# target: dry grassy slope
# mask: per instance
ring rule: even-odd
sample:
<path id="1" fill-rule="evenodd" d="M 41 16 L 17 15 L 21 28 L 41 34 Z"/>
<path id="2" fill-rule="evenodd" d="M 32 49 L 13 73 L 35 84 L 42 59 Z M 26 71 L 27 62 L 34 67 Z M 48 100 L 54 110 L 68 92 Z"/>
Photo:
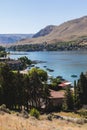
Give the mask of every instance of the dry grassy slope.
<path id="1" fill-rule="evenodd" d="M 8 115 L 10 114 L 3 114 L 5 115 L 0 115 L 0 130 L 87 130 L 87 124 L 79 125 L 81 124 L 72 123 L 62 120 L 55 119 L 51 121 L 46 120 L 44 116 L 42 120 L 37 120 L 33 118 L 26 119 L 15 115 L 13 114 Z"/>
<path id="2" fill-rule="evenodd" d="M 51 43 L 55 43 L 61 41 L 71 41 L 76 40 L 80 37 L 85 36 L 87 36 L 87 16 L 85 16 L 83 17 L 69 21 L 64 23 L 60 25 L 55 27 L 51 33 L 45 36 L 44 36 L 37 38 L 26 39 L 26 40 L 20 42 L 21 44 L 28 43 L 45 43 L 43 42 Z"/>

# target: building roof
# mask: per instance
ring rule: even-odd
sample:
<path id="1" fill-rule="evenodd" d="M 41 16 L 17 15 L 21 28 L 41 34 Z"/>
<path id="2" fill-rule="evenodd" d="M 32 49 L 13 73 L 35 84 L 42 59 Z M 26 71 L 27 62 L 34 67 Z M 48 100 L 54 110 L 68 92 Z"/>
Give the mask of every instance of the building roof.
<path id="1" fill-rule="evenodd" d="M 58 91 L 50 90 L 50 96 L 51 94 L 50 98 L 53 99 L 64 98 L 65 92 L 63 91 Z"/>
<path id="2" fill-rule="evenodd" d="M 72 82 L 65 81 L 60 84 L 58 85 L 61 87 L 65 87 L 72 84 L 70 83 Z"/>
<path id="3" fill-rule="evenodd" d="M 20 64 L 22 62 L 19 60 L 10 60 L 6 62 L 9 64 Z"/>

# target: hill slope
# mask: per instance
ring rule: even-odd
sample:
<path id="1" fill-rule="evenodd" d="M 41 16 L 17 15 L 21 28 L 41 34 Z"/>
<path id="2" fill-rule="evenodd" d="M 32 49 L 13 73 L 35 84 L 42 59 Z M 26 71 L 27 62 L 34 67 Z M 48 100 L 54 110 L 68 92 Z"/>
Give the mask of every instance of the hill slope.
<path id="1" fill-rule="evenodd" d="M 45 43 L 43 42 L 52 43 L 56 43 L 62 41 L 60 42 L 68 41 L 72 41 L 77 40 L 84 37 L 87 37 L 87 16 L 85 16 L 83 17 L 69 21 L 62 24 L 58 26 L 55 26 L 51 32 L 47 35 L 45 36 L 41 36 L 37 38 L 33 38 L 24 40 L 20 42 L 20 44 L 29 43 Z"/>
<path id="2" fill-rule="evenodd" d="M 15 115 L 17 114 L 7 114 L 1 115 L 0 113 L 0 130 L 87 130 L 87 124 L 81 124 L 71 123 L 71 122 L 58 119 L 52 119 L 52 121 L 47 120 L 47 118 L 45 116 L 44 114 L 41 120 L 34 119 L 36 118 L 33 117 L 28 118 L 30 119 L 26 119 L 22 117 L 18 116 Z"/>
<path id="3" fill-rule="evenodd" d="M 56 26 L 50 25 L 48 26 L 43 29 L 42 29 L 34 35 L 33 34 L 33 38 L 35 38 L 43 36 L 50 34 L 55 27 Z"/>

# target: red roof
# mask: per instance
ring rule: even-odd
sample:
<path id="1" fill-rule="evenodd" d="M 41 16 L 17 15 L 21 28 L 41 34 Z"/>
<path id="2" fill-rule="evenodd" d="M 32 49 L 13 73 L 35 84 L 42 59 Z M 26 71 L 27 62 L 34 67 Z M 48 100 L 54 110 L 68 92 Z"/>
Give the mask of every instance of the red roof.
<path id="1" fill-rule="evenodd" d="M 65 87 L 71 84 L 71 82 L 65 81 L 60 84 L 58 85 L 61 87 Z"/>
<path id="2" fill-rule="evenodd" d="M 56 98 L 54 99 L 59 98 L 64 98 L 64 96 L 65 92 L 63 91 L 58 91 L 50 90 L 50 93 L 51 97 L 49 98 Z"/>

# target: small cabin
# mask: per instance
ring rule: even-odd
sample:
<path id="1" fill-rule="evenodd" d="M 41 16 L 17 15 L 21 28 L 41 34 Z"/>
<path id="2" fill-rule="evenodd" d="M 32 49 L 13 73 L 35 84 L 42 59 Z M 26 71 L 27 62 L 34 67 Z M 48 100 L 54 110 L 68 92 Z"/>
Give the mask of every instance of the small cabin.
<path id="1" fill-rule="evenodd" d="M 49 98 L 50 102 L 54 108 L 55 107 L 62 106 L 64 98 L 65 92 L 63 91 L 58 91 L 50 90 L 50 97 Z"/>

